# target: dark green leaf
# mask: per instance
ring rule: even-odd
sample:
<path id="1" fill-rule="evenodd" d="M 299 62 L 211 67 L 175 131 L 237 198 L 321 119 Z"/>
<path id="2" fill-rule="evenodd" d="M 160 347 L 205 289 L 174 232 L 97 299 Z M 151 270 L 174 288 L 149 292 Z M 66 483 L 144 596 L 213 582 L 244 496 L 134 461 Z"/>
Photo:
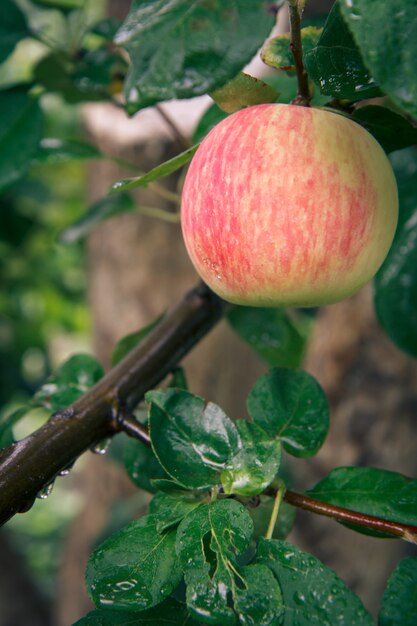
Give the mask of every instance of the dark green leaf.
<path id="1" fill-rule="evenodd" d="M 211 93 L 210 95 L 217 105 L 225 112 L 230 113 L 237 111 L 242 108 L 253 105 L 265 103 L 272 103 L 276 101 L 279 95 L 275 89 L 263 81 L 242 72 L 240 72 L 236 77 L 221 87 Z"/>
<path id="2" fill-rule="evenodd" d="M 251 518 L 242 504 L 234 500 L 217 500 L 196 509 L 186 516 L 178 528 L 177 534 L 176 549 L 183 567 L 187 589 L 187 604 L 193 616 L 204 623 L 215 624 L 219 623 L 223 626 L 234 626 L 236 621 L 234 611 L 228 604 L 228 593 L 235 595 L 237 585 L 235 580 L 236 564 L 236 556 L 243 553 L 248 547 L 253 529 Z"/>
<path id="3" fill-rule="evenodd" d="M 256 382 L 249 395 L 247 401 L 248 410 L 253 420 L 271 435 L 282 439 L 284 447 L 289 453 L 299 457 L 308 457 L 314 455 L 319 449 L 323 443 L 329 427 L 329 411 L 326 398 L 323 391 L 315 379 L 305 372 L 296 372 L 284 369 L 272 368 Z"/>
<path id="4" fill-rule="evenodd" d="M 24 16 L 17 4 L 12 0 L 2 0 L 0 4 L 0 63 L 3 63 L 13 50 L 20 40 L 30 35 Z"/>
<path id="5" fill-rule="evenodd" d="M 85 2 L 85 0 L 31 0 L 34 4 L 47 9 L 55 9 L 61 11 L 65 13 L 81 8 Z"/>
<path id="6" fill-rule="evenodd" d="M 89 51 L 83 55 L 74 68 L 73 75 L 73 80 L 80 93 L 91 94 L 93 98 L 106 99 L 111 95 L 122 92 L 124 75 L 127 71 L 127 63 L 122 57 L 119 52 L 114 50 L 108 46 L 104 46 L 99 48 Z"/>
<path id="7" fill-rule="evenodd" d="M 103 154 L 94 146 L 89 144 L 76 141 L 66 141 L 56 138 L 43 138 L 37 152 L 31 162 L 36 163 L 52 165 L 73 160 L 102 158 Z"/>
<path id="8" fill-rule="evenodd" d="M 148 184 L 158 179 L 166 176 L 178 170 L 190 161 L 199 147 L 198 144 L 191 147 L 185 151 L 152 169 L 147 173 L 136 178 L 125 179 L 117 182 L 112 185 L 111 190 L 113 192 L 123 192 L 129 189 L 140 187 L 147 187 Z"/>
<path id="9" fill-rule="evenodd" d="M 159 316 L 140 330 L 125 336 L 118 342 L 112 354 L 111 361 L 111 365 L 113 367 L 119 362 L 137 345 L 156 327 L 163 317 L 163 315 Z"/>
<path id="10" fill-rule="evenodd" d="M 417 613 L 417 557 L 410 557 L 401 561 L 398 566 L 390 577 L 382 599 L 378 620 L 378 626 L 415 626 Z"/>
<path id="11" fill-rule="evenodd" d="M 242 447 L 235 455 L 230 458 L 221 474 L 221 481 L 226 494 L 234 493 L 239 495 L 250 496 L 259 494 L 274 480 L 279 469 L 281 457 L 281 445 L 280 441 L 270 437 L 264 430 L 255 424 L 243 420 L 239 420 L 235 423 L 241 437 Z"/>
<path id="12" fill-rule="evenodd" d="M 383 90 L 388 95 L 400 106 L 412 115 L 417 117 L 417 76 L 415 70 L 415 59 L 417 55 L 417 38 L 413 36 L 417 25 L 417 14 L 415 2 L 404 2 L 404 0 L 385 0 L 381 2 L 377 0 L 346 0 L 340 3 L 343 15 L 359 46 L 364 60 L 372 75 Z"/>
<path id="13" fill-rule="evenodd" d="M 335 469 L 306 493 L 319 500 L 359 512 L 380 517 L 384 519 L 417 526 L 417 481 L 397 473 L 375 468 L 349 467 L 341 467 Z M 362 528 L 351 526 L 351 528 L 360 532 L 365 532 Z M 365 534 L 374 534 L 367 530 Z"/>
<path id="14" fill-rule="evenodd" d="M 251 4 L 244 0 L 237 0 L 227 4 L 205 0 L 191 3 L 185 0 L 171 0 L 167 6 L 165 0 L 134 0 L 128 16 L 114 41 L 126 48 L 131 58 L 132 67 L 125 85 L 125 95 L 129 112 L 134 113 L 139 109 L 157 102 L 174 98 L 188 98 L 209 92 L 233 78 L 254 55 L 272 28 L 274 21 L 273 14 L 267 9 L 271 2 L 264 0 Z"/>
<path id="15" fill-rule="evenodd" d="M 200 119 L 192 138 L 193 143 L 198 144 L 206 136 L 211 129 L 228 116 L 228 114 L 223 111 L 215 104 L 211 105 Z"/>
<path id="16" fill-rule="evenodd" d="M 37 149 L 41 137 L 42 115 L 37 99 L 29 95 L 26 89 L 19 87 L 12 89 L 0 91 L 0 191 L 4 189 L 21 178 L 28 168 Z"/>
<path id="17" fill-rule="evenodd" d="M 346 587 L 344 583 L 335 573 L 320 562 L 317 558 L 302 551 L 294 545 L 279 540 L 268 540 L 260 538 L 257 554 L 257 562 L 268 566 L 279 582 L 283 594 L 285 611 L 284 626 L 372 626 L 373 620 L 358 597 Z"/>
<path id="18" fill-rule="evenodd" d="M 269 66 L 286 71 L 295 71 L 294 58 L 290 46 L 290 33 L 285 33 L 269 40 L 263 48 L 261 54 L 262 60 Z M 322 29 L 313 26 L 309 26 L 301 29 L 303 55 L 305 55 L 317 45 Z"/>
<path id="19" fill-rule="evenodd" d="M 149 415 L 149 422 L 152 445 L 161 464 L 170 476 L 185 487 L 206 489 L 219 482 L 219 473 L 225 466 L 227 461 L 240 447 L 239 434 L 234 424 L 219 407 L 211 402 L 207 403 L 201 398 L 183 390 L 168 389 L 146 393 L 146 400 L 151 403 Z"/>
<path id="20" fill-rule="evenodd" d="M 96 610 L 92 611 L 86 616 L 74 624 L 74 626 L 196 626 L 196 623 L 190 619 L 188 612 L 185 606 L 170 598 L 160 604 L 147 610 L 133 613 L 124 611 L 102 610 Z"/>
<path id="21" fill-rule="evenodd" d="M 247 508 L 254 524 L 254 538 L 256 539 L 266 534 L 274 505 L 274 498 L 267 496 L 261 496 L 259 505 L 254 508 Z M 273 532 L 273 539 L 285 539 L 291 531 L 294 523 L 296 512 L 294 507 L 284 502 L 281 502 L 279 513 Z"/>
<path id="22" fill-rule="evenodd" d="M 228 314 L 228 320 L 235 332 L 246 342 L 271 366 L 299 367 L 303 356 L 309 325 L 306 320 L 299 317 L 290 318 L 283 309 L 277 309 L 271 308 L 234 306 Z"/>
<path id="23" fill-rule="evenodd" d="M 13 433 L 13 426 L 24 417 L 34 409 L 30 406 L 24 406 L 8 414 L 6 413 L 0 417 L 0 448 L 3 448 L 13 444 L 15 440 Z"/>
<path id="24" fill-rule="evenodd" d="M 151 514 L 155 514 L 156 524 L 157 531 L 161 533 L 170 528 L 179 524 L 184 517 L 190 512 L 202 504 L 202 495 L 189 492 L 182 493 L 170 494 L 159 492 L 152 500 L 150 504 L 149 511 Z"/>
<path id="25" fill-rule="evenodd" d="M 95 550 L 89 560 L 86 573 L 87 586 L 96 605 L 100 608 L 112 608 L 136 611 L 147 609 L 158 604 L 175 589 L 181 578 L 181 570 L 175 551 L 175 532 L 168 532 L 162 535 L 157 531 L 155 516 L 147 516 L 134 521 L 108 539 Z"/>
<path id="26" fill-rule="evenodd" d="M 409 121 L 402 116 L 382 106 L 369 105 L 357 109 L 353 114 L 352 118 L 367 129 L 377 140 L 382 146 L 387 153 L 405 148 L 417 144 L 417 128 L 411 125 Z"/>
<path id="27" fill-rule="evenodd" d="M 35 405 L 42 406 L 53 411 L 57 411 L 65 408 L 80 397 L 102 378 L 104 371 L 102 367 L 95 358 L 87 354 L 79 354 L 71 357 L 57 370 L 37 392 L 34 396 L 33 400 Z"/>
<path id="28" fill-rule="evenodd" d="M 388 255 L 375 279 L 375 307 L 380 323 L 391 339 L 399 348 L 412 355 L 417 357 L 417 317 L 415 313 L 417 309 L 417 203 L 416 199 L 417 167 L 417 152 L 413 149 L 393 154 L 391 158 L 398 183 L 400 207 L 399 222 L 394 242 Z"/>
<path id="29" fill-rule="evenodd" d="M 185 370 L 181 367 L 176 367 L 171 373 L 172 377 L 170 381 L 168 386 L 174 388 L 182 389 L 184 390 L 188 390 L 188 384 Z"/>
<path id="30" fill-rule="evenodd" d="M 99 224 L 105 220 L 118 214 L 131 211 L 135 208 L 134 200 L 127 194 L 119 194 L 121 195 L 105 197 L 99 200 L 89 207 L 85 215 L 84 215 L 73 224 L 60 233 L 60 241 L 67 243 L 72 243 L 79 240 L 87 235 Z"/>
<path id="31" fill-rule="evenodd" d="M 236 585 L 234 596 L 234 607 L 239 617 L 241 626 L 280 626 L 284 613 L 283 596 L 279 585 L 272 572 L 264 565 L 255 564 L 244 567 L 239 570 L 240 584 Z"/>
<path id="32" fill-rule="evenodd" d="M 154 492 L 155 488 L 152 484 L 152 479 L 166 478 L 167 474 L 161 466 L 151 448 L 150 448 L 140 441 L 131 439 L 126 444 L 124 449 L 123 460 L 124 465 L 127 472 L 132 481 L 139 487 L 150 492 Z"/>
<path id="33" fill-rule="evenodd" d="M 308 52 L 305 56 L 306 68 L 311 79 L 319 85 L 322 93 L 341 99 L 358 100 L 370 98 L 380 95 L 380 91 L 367 68 L 364 64 L 359 50 L 341 14 L 339 4 L 337 1 L 330 12 L 317 46 Z M 374 31 L 375 25 L 372 20 L 367 28 Z"/>
<path id="34" fill-rule="evenodd" d="M 185 487 L 183 487 L 173 480 L 169 479 L 152 479 L 151 483 L 153 487 L 153 491 L 161 491 L 168 494 L 180 494 L 184 495 L 190 491 Z"/>

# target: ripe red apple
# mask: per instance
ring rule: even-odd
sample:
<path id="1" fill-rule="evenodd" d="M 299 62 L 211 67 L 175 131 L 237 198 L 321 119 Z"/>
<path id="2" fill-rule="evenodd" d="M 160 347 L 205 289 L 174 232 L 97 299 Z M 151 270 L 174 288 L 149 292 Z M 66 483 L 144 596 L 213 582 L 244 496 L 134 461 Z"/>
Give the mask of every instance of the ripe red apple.
<path id="1" fill-rule="evenodd" d="M 287 305 L 310 306 L 336 302 L 351 295 L 372 278 L 382 263 L 391 245 L 397 221 L 398 205 L 396 181 L 388 159 L 377 141 L 362 127 L 339 114 L 300 106 L 277 104 L 263 104 L 241 110 L 222 121 L 205 138 L 192 160 L 184 185 L 181 210 L 182 229 L 188 253 L 199 275 L 216 293 L 230 302 L 255 306 L 276 306 Z"/>

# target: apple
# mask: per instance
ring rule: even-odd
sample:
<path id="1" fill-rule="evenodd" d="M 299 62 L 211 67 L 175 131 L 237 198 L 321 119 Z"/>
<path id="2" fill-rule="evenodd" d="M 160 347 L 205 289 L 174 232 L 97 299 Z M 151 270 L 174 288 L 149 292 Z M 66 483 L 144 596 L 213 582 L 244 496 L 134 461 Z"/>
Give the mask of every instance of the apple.
<path id="1" fill-rule="evenodd" d="M 380 145 L 364 128 L 342 115 L 320 109 L 283 104 L 263 104 L 246 108 L 231 115 L 214 127 L 202 142 L 191 163 L 184 184 L 181 206 L 181 222 L 186 248 L 198 274 L 221 297 L 233 303 L 255 306 L 313 306 L 332 303 L 350 296 L 371 279 L 382 263 L 391 245 L 397 223 L 398 201 L 396 181 L 390 164 Z"/>

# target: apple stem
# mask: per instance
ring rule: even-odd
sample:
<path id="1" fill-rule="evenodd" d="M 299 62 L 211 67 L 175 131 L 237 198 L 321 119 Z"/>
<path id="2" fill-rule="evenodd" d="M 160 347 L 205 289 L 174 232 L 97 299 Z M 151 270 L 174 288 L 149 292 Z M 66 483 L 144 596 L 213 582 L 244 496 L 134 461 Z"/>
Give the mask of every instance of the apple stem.
<path id="1" fill-rule="evenodd" d="M 306 106 L 310 106 L 311 97 L 308 76 L 303 63 L 302 41 L 301 34 L 301 14 L 305 3 L 298 0 L 288 0 L 289 9 L 290 31 L 290 47 L 294 60 L 296 70 L 298 85 L 297 95 L 291 103 L 295 105 Z"/>

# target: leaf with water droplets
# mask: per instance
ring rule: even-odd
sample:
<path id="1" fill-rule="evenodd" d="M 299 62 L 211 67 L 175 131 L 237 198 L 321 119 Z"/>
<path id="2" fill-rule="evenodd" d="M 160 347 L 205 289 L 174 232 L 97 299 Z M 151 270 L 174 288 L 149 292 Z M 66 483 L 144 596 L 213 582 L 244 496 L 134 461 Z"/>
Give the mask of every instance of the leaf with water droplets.
<path id="1" fill-rule="evenodd" d="M 269 66 L 281 70 L 295 72 L 294 57 L 290 45 L 290 33 L 288 32 L 268 40 L 261 52 L 261 59 Z M 313 49 L 316 45 L 321 33 L 322 29 L 313 26 L 309 26 L 301 29 L 302 47 L 303 55 L 307 54 L 309 50 Z"/>
<path id="2" fill-rule="evenodd" d="M 153 451 L 141 441 L 130 439 L 125 445 L 123 453 L 123 463 L 128 474 L 132 481 L 140 488 L 150 492 L 155 492 L 157 488 L 152 483 L 152 479 L 163 479 L 169 477 L 160 464 Z"/>
<path id="3" fill-rule="evenodd" d="M 149 424 L 152 446 L 162 466 L 172 478 L 185 487 L 192 489 L 207 489 L 220 482 L 219 473 L 225 466 L 229 458 L 237 452 L 241 446 L 239 435 L 235 425 L 219 407 L 211 402 L 207 403 L 201 398 L 184 390 L 167 389 L 148 392 L 145 399 L 150 403 Z"/>
<path id="4" fill-rule="evenodd" d="M 196 622 L 190 618 L 186 606 L 170 598 L 160 604 L 147 610 L 132 613 L 132 612 L 108 610 L 94 610 L 80 620 L 75 623 L 74 626 L 197 626 Z"/>
<path id="5" fill-rule="evenodd" d="M 230 458 L 221 474 L 221 480 L 225 493 L 230 494 L 232 493 L 245 496 L 252 496 L 261 493 L 275 478 L 279 468 L 281 459 L 281 445 L 280 441 L 270 436 L 260 427 L 256 424 L 238 419 L 235 423 L 242 441 L 242 447 L 235 455 Z"/>
<path id="6" fill-rule="evenodd" d="M 111 608 L 135 611 L 147 609 L 158 604 L 174 590 L 180 581 L 182 572 L 175 550 L 175 531 L 160 534 L 157 530 L 155 516 L 151 515 L 134 521 L 110 537 L 95 550 L 89 560 L 86 573 L 87 586 L 94 603 L 100 608 Z"/>
<path id="7" fill-rule="evenodd" d="M 240 568 L 234 595 L 234 607 L 242 626 L 281 626 L 284 613 L 284 608 L 282 592 L 279 584 L 270 569 L 263 565 L 255 564 Z"/>
<path id="8" fill-rule="evenodd" d="M 388 580 L 387 586 L 382 599 L 378 619 L 378 626 L 415 626 L 417 614 L 417 557 L 409 557 L 401 561 Z"/>
<path id="9" fill-rule="evenodd" d="M 187 491 L 182 493 L 170 494 L 161 492 L 157 493 L 151 501 L 149 508 L 150 514 L 155 514 L 156 525 L 158 532 L 163 532 L 172 527 L 178 525 L 185 516 L 203 503 L 203 499 L 204 495 Z"/>
<path id="10" fill-rule="evenodd" d="M 339 467 L 334 470 L 312 488 L 308 490 L 308 494 L 316 499 L 362 513 L 379 517 L 384 519 L 417 526 L 417 481 L 395 472 L 375 468 L 353 467 Z M 358 532 L 379 536 L 389 536 L 356 526 L 350 525 L 349 527 Z"/>
<path id="11" fill-rule="evenodd" d="M 336 2 L 330 12 L 317 45 L 305 55 L 305 65 L 311 79 L 320 86 L 322 93 L 336 98 L 356 101 L 371 98 L 380 95 L 380 91 L 363 61 L 359 50 L 348 27 L 342 17 L 339 2 Z"/>
<path id="12" fill-rule="evenodd" d="M 372 626 L 373 622 L 372 618 L 366 610 L 358 596 L 348 589 L 344 582 L 330 569 L 313 556 L 286 542 L 275 540 L 268 540 L 261 538 L 258 546 L 256 562 L 267 566 L 278 580 L 283 594 L 285 612 L 283 626 Z"/>
<path id="13" fill-rule="evenodd" d="M 236 594 L 236 583 L 235 576 L 239 576 L 237 569 L 236 558 L 246 550 L 249 545 L 253 529 L 252 520 L 242 504 L 234 500 L 216 500 L 194 510 L 185 517 L 178 527 L 176 545 L 177 552 L 183 567 L 187 589 L 186 593 L 187 605 L 195 618 L 204 623 L 215 624 L 219 623 L 223 626 L 234 626 L 236 622 L 235 613 L 229 602 L 229 596 Z"/>
<path id="14" fill-rule="evenodd" d="M 308 457 L 314 455 L 322 445 L 327 434 L 329 423 L 329 411 L 326 398 L 323 391 L 314 378 L 305 372 L 274 368 L 259 378 L 250 392 L 247 401 L 248 411 L 255 423 L 259 424 L 269 435 L 282 439 L 284 447 L 290 454 L 300 457 Z"/>

